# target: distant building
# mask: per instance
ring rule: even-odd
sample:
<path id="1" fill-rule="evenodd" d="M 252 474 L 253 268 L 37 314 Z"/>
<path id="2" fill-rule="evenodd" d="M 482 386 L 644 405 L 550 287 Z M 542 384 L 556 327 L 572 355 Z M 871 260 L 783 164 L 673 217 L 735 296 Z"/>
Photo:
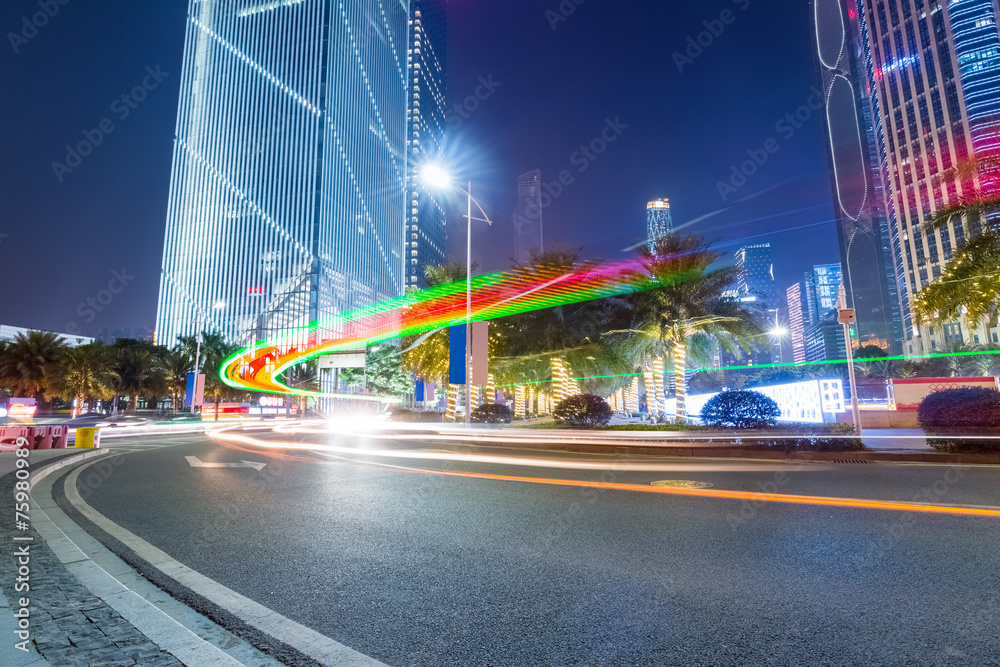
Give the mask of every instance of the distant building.
<path id="1" fill-rule="evenodd" d="M 809 312 L 804 281 L 800 281 L 787 288 L 786 295 L 789 320 L 789 327 L 793 362 L 800 363 L 806 361 L 804 342 L 804 329 L 808 323 Z"/>
<path id="2" fill-rule="evenodd" d="M 791 337 L 793 361 L 797 363 L 820 360 L 809 358 L 806 332 L 811 327 L 818 324 L 835 308 L 842 277 L 840 264 L 815 265 L 812 270 L 805 273 L 803 279 L 786 289 L 786 295 L 789 317 L 789 326 Z M 814 340 L 813 349 L 817 345 Z"/>
<path id="3" fill-rule="evenodd" d="M 542 183 L 540 170 L 536 169 L 518 177 L 517 188 L 517 210 L 513 219 L 515 227 L 515 258 L 518 262 L 525 263 L 530 260 L 530 251 L 535 249 L 544 250 L 543 239 L 542 212 Z"/>
<path id="4" fill-rule="evenodd" d="M 764 243 L 740 247 L 735 253 L 736 265 L 741 272 L 737 285 L 737 290 L 741 297 L 746 296 L 756 297 L 757 301 L 765 304 L 768 309 L 775 309 L 775 286 L 773 272 L 773 264 L 770 243 Z"/>
<path id="5" fill-rule="evenodd" d="M 820 321 L 806 327 L 803 334 L 806 361 L 825 361 L 846 358 L 846 348 L 842 324 L 838 324 L 836 311 L 830 311 L 820 318 Z"/>
<path id="6" fill-rule="evenodd" d="M 46 333 L 57 333 L 60 340 L 70 347 L 76 347 L 94 342 L 94 338 L 75 334 L 51 332 Z M 0 325 L 0 340 L 5 341 L 12 341 L 16 338 L 18 334 L 25 334 L 36 329 L 5 325 Z"/>
<path id="7" fill-rule="evenodd" d="M 672 224 L 672 219 L 669 201 L 668 199 L 658 199 L 647 203 L 646 216 L 648 245 L 652 251 L 657 241 L 671 233 L 673 229 Z"/>
<path id="8" fill-rule="evenodd" d="M 425 287 L 424 270 L 426 266 L 440 265 L 445 262 L 448 241 L 446 213 L 432 191 L 420 183 L 419 170 L 423 164 L 441 159 L 446 123 L 446 0 L 410 0 L 410 40 L 407 58 L 410 83 L 407 116 L 407 167 L 408 193 L 406 236 L 404 244 L 406 260 L 406 287 Z"/>

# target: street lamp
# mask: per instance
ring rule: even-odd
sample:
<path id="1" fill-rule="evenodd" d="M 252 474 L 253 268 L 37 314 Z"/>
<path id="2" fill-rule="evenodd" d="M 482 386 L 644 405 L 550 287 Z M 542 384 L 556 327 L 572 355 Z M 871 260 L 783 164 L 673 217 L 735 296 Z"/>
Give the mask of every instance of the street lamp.
<path id="1" fill-rule="evenodd" d="M 451 175 L 441 166 L 433 164 L 428 164 L 423 167 L 420 172 L 421 181 L 430 188 L 442 190 L 452 187 L 458 190 L 467 196 L 467 254 L 466 298 L 467 306 L 466 320 L 465 387 L 466 401 L 465 420 L 466 424 L 471 424 L 471 221 L 476 220 L 492 225 L 491 221 L 480 203 L 471 196 L 472 184 L 469 180 L 467 189 L 462 188 L 453 182 Z M 472 217 L 472 203 L 475 203 L 482 217 Z"/>
<path id="2" fill-rule="evenodd" d="M 862 435 L 862 425 L 857 395 L 855 372 L 853 362 L 853 352 L 850 331 L 850 325 L 856 323 L 856 314 L 854 308 L 847 308 L 847 302 L 845 286 L 842 282 L 839 287 L 836 307 L 838 311 L 838 322 L 843 325 L 848 374 L 852 399 L 852 410 L 856 433 L 860 439 Z"/>

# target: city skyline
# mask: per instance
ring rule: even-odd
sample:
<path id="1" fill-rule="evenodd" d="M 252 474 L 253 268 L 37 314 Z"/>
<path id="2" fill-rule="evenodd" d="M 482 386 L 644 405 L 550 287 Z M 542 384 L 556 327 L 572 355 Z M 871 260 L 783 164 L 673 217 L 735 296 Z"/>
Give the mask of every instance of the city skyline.
<path id="1" fill-rule="evenodd" d="M 562 171 L 573 179 L 544 209 L 545 242 L 581 249 L 584 256 L 617 259 L 644 236 L 636 221 L 636 204 L 663 196 L 663 182 L 686 195 L 673 206 L 674 225 L 680 230 L 701 233 L 728 252 L 751 237 L 769 236 L 790 280 L 808 265 L 836 259 L 821 126 L 815 119 L 789 126 L 785 119 L 807 101 L 815 72 L 803 62 L 810 50 L 807 8 L 775 20 L 749 7 L 707 53 L 679 72 L 673 58 L 712 16 L 697 6 L 670 13 L 674 28 L 656 37 L 669 45 L 663 54 L 597 52 L 586 46 L 592 33 L 629 44 L 641 25 L 602 6 L 583 7 L 553 30 L 540 3 L 526 3 L 500 7 L 456 5 L 449 8 L 448 81 L 447 127 L 452 138 L 446 157 L 468 181 L 498 225 L 473 232 L 473 254 L 483 271 L 505 268 L 514 254 L 512 226 L 506 222 L 516 209 L 516 193 L 510 184 L 522 173 L 538 165 L 551 192 L 556 192 Z M 163 233 L 185 24 L 185 7 L 134 6 L 106 14 L 69 5 L 35 39 L 8 54 L 10 75 L 3 81 L 12 98 L 24 99 L 26 105 L 7 109 L 9 123 L 26 128 L 10 144 L 12 163 L 25 165 L 3 184 L 17 228 L 3 229 L 0 251 L 10 272 L 25 272 L 25 259 L 41 241 L 34 229 L 45 229 L 68 242 L 51 250 L 56 270 L 37 276 L 37 287 L 51 296 L 45 301 L 8 299 L 4 322 L 59 331 L 72 322 L 82 331 L 147 326 L 154 321 Z M 570 47 L 602 73 L 598 58 L 617 58 L 613 67 L 634 69 L 637 78 L 657 76 L 690 103 L 658 114 L 647 113 L 650 91 L 626 82 L 600 84 L 606 94 L 588 96 L 584 111 L 567 124 L 564 114 L 581 103 L 571 81 L 554 80 L 530 66 Z M 772 135 L 781 138 L 782 150 L 726 202 L 719 197 L 716 182 L 728 177 L 732 165 Z M 116 127 L 83 163 L 57 181 L 50 166 L 107 114 Z M 115 52 L 95 51 L 57 71 L 50 68 L 49 56 L 59 43 L 76 40 L 77 29 L 116 46 Z M 122 122 L 109 111 L 110 103 L 141 81 L 147 65 L 166 74 L 161 84 Z M 104 288 L 112 272 L 124 269 L 137 278 L 96 316 L 81 317 L 77 307 Z M 755 49 L 750 63 L 721 67 L 767 32 L 797 35 L 784 48 Z M 442 200 L 448 219 L 450 257 L 466 245 L 461 206 Z M 771 92 L 748 110 L 729 103 L 745 90 L 730 83 L 746 76 Z M 92 90 L 77 85 L 82 68 L 109 72 L 109 84 Z M 589 148 L 609 124 L 621 123 L 621 135 L 598 155 Z M 760 76 L 761 70 L 788 65 L 787 50 L 801 55 L 781 79 Z M 41 75 L 55 83 L 41 96 L 19 94 Z M 718 127 L 707 144 L 687 129 L 698 122 Z M 14 3 L 3 8 L 6 24 L 17 25 L 26 9 Z M 496 57 L 512 39 L 522 47 L 510 62 Z M 517 138 L 500 127 L 511 117 L 520 118 Z M 48 137 L 41 150 L 32 152 L 28 136 Z M 816 256 L 800 259 L 798 246 L 808 246 Z M 663 154 L 678 156 L 673 166 L 663 162 Z M 536 75 L 521 79 L 514 71 L 534 71 Z M 491 26 L 473 39 L 477 26 Z M 59 91 L 74 95 L 70 105 Z"/>

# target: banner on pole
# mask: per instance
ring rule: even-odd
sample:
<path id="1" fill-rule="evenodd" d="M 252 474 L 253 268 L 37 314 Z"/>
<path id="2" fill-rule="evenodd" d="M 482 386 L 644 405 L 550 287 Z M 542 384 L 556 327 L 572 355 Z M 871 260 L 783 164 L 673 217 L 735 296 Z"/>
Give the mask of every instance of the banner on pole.
<path id="1" fill-rule="evenodd" d="M 449 383 L 454 384 L 464 384 L 466 380 L 466 324 L 462 324 L 453 326 L 449 328 Z"/>
<path id="2" fill-rule="evenodd" d="M 485 385 L 489 384 L 488 331 L 489 321 L 472 322 L 472 384 L 475 386 Z"/>

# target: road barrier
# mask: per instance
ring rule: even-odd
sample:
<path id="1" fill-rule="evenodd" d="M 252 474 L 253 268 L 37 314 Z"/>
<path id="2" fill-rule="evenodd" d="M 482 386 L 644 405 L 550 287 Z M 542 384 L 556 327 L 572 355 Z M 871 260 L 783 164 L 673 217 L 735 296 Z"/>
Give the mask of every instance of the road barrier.
<path id="1" fill-rule="evenodd" d="M 81 427 L 76 429 L 75 441 L 74 448 L 99 448 L 100 429 L 95 427 Z"/>
<path id="2" fill-rule="evenodd" d="M 0 427 L 0 451 L 11 451 L 19 448 L 17 442 L 23 438 L 28 444 L 27 449 L 59 449 L 67 447 L 70 427 L 63 425 L 54 426 L 30 425 L 28 426 L 14 426 Z"/>

